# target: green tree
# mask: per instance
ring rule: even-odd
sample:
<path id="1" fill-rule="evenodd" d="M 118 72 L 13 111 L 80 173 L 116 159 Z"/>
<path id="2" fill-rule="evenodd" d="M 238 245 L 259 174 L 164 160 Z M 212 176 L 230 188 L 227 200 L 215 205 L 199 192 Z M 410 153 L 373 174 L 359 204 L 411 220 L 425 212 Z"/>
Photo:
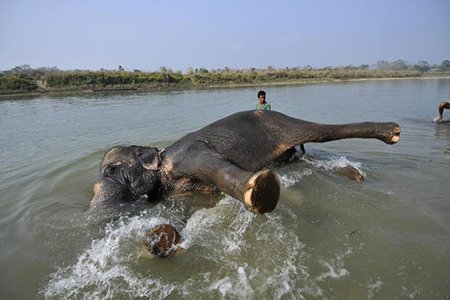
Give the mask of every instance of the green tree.
<path id="1" fill-rule="evenodd" d="M 422 60 L 413 65 L 413 69 L 418 71 L 423 72 L 429 71 L 431 67 L 427 61 Z"/>
<path id="2" fill-rule="evenodd" d="M 439 70 L 444 71 L 450 71 L 450 60 L 444 60 L 441 64 L 440 63 Z"/>

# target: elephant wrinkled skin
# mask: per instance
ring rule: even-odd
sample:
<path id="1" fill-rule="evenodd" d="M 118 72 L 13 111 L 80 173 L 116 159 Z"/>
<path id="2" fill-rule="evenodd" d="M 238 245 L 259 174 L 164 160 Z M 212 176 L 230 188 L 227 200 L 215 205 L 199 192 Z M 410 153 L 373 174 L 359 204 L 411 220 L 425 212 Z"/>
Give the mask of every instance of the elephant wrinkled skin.
<path id="1" fill-rule="evenodd" d="M 120 146 L 112 149 L 106 153 L 101 164 L 99 177 L 94 186 L 94 195 L 90 206 L 133 201 L 145 196 L 150 200 L 157 200 L 169 193 L 178 193 L 198 191 L 222 191 L 241 201 L 252 212 L 260 214 L 272 211 L 276 207 L 280 193 L 280 182 L 277 174 L 269 168 L 274 162 L 287 161 L 291 155 L 293 147 L 310 142 L 318 143 L 351 138 L 365 138 L 378 139 L 388 144 L 394 144 L 399 140 L 400 128 L 397 123 L 390 122 L 386 123 L 368 122 L 337 125 L 322 124 L 296 119 L 275 111 L 245 111 L 230 115 L 183 137 L 165 149 L 146 146 Z"/>

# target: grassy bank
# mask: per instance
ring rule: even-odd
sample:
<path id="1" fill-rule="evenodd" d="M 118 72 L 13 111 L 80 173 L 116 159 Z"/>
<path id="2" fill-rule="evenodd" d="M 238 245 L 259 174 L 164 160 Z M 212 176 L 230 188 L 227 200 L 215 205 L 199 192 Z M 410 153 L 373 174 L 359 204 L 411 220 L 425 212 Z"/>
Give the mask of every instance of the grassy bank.
<path id="1" fill-rule="evenodd" d="M 22 95 L 52 93 L 96 92 L 168 90 L 220 87 L 257 86 L 290 84 L 297 84 L 317 82 L 357 80 L 367 79 L 406 78 L 442 77 L 450 77 L 450 71 L 431 71 L 423 72 L 415 70 L 385 71 L 381 70 L 371 70 L 367 68 L 332 68 L 314 69 L 296 68 L 274 69 L 269 67 L 265 69 L 253 69 L 238 70 L 224 69 L 218 70 L 196 69 L 183 73 L 179 71 L 173 71 L 163 68 L 158 72 L 143 72 L 136 70 L 131 72 L 122 70 L 116 71 L 103 70 L 99 71 L 63 71 L 52 69 L 29 69 L 25 72 L 3 72 L 0 76 L 0 96 Z"/>

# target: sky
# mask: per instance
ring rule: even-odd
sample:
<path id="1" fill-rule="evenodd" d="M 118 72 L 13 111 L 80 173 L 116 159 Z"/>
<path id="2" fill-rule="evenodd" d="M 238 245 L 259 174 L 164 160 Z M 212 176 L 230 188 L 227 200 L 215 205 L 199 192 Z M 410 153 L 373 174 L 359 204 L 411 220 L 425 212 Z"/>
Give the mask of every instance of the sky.
<path id="1" fill-rule="evenodd" d="M 0 70 L 7 70 L 19 65 L 29 64 L 32 68 L 47 67 L 57 67 L 64 70 L 77 69 L 116 69 L 120 65 L 129 70 L 153 71 L 164 67 L 183 72 L 191 68 L 227 68 L 235 69 L 272 67 L 277 68 L 309 66 L 317 67 L 373 64 L 380 60 L 393 61 L 401 59 L 411 63 L 424 60 L 432 64 L 438 64 L 450 58 L 450 0 L 248 0 L 205 1 L 195 0 L 0 0 Z"/>

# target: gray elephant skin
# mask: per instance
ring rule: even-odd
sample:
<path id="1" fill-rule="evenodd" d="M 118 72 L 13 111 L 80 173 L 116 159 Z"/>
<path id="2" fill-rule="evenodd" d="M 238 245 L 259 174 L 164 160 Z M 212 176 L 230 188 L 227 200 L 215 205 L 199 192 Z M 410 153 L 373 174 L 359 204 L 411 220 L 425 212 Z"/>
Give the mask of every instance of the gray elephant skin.
<path id="1" fill-rule="evenodd" d="M 401 127 L 395 122 L 367 122 L 335 125 L 315 123 L 297 119 L 275 111 L 243 111 L 225 117 L 183 137 L 165 149 L 148 146 L 121 146 L 115 147 L 106 153 L 101 164 L 99 177 L 94 186 L 94 196 L 91 201 L 91 207 L 134 201 L 143 197 L 151 201 L 159 200 L 170 193 L 203 192 L 214 192 L 221 191 L 241 201 L 247 209 L 257 214 L 267 213 L 275 209 L 280 195 L 280 182 L 277 174 L 270 167 L 277 163 L 287 162 L 294 152 L 295 146 L 307 143 L 319 143 L 342 139 L 357 138 L 377 139 L 391 145 L 399 141 Z"/>

